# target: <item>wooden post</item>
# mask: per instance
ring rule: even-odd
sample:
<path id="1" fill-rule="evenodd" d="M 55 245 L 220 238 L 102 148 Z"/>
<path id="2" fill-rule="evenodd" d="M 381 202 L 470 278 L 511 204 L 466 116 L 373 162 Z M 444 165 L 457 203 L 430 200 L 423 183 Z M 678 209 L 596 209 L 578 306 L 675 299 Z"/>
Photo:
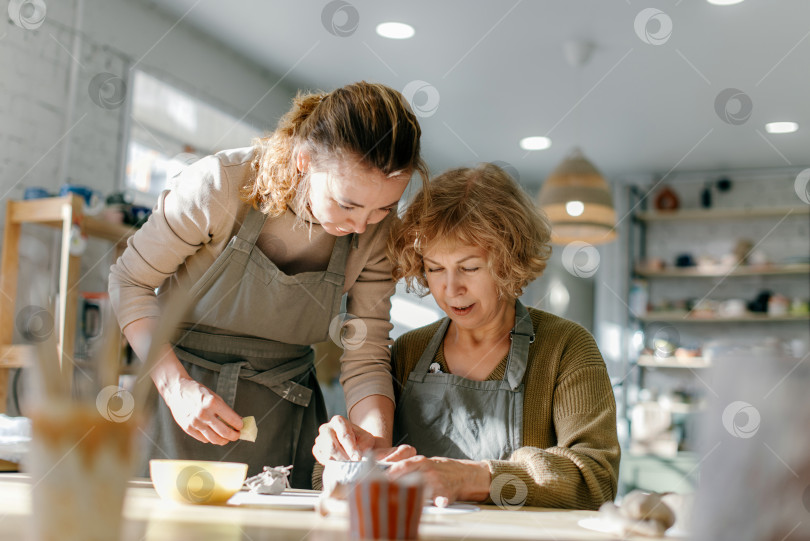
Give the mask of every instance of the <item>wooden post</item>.
<path id="1" fill-rule="evenodd" d="M 17 287 L 19 254 L 18 248 L 21 229 L 21 224 L 13 222 L 11 206 L 13 202 L 9 201 L 6 206 L 5 225 L 2 249 L 2 262 L 0 268 L 0 365 L 10 353 L 15 322 L 15 303 Z M 9 368 L 0 368 L 0 413 L 5 412 L 7 408 Z"/>
<path id="2" fill-rule="evenodd" d="M 67 203 L 62 206 L 62 224 L 61 255 L 59 281 L 60 302 L 59 311 L 61 315 L 59 333 L 59 357 L 60 369 L 67 388 L 72 389 L 74 365 L 76 326 L 76 309 L 78 301 L 78 283 L 80 276 L 80 257 L 71 255 L 70 250 L 70 240 L 74 219 L 82 216 L 82 199 L 72 196 Z"/>

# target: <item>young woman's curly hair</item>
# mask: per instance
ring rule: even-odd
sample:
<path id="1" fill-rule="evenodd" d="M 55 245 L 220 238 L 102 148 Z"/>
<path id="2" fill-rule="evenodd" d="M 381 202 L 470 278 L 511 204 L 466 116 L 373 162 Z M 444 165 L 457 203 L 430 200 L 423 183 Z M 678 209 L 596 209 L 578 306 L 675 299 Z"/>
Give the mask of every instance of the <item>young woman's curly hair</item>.
<path id="1" fill-rule="evenodd" d="M 394 280 L 405 279 L 408 290 L 424 295 L 429 291 L 424 269 L 423 254 L 427 247 L 440 243 L 479 246 L 487 252 L 488 268 L 497 285 L 499 295 L 506 298 L 518 298 L 526 285 L 541 275 L 551 254 L 550 239 L 551 226 L 545 214 L 535 206 L 530 198 L 512 178 L 496 165 L 486 163 L 474 168 L 460 168 L 447 171 L 431 181 L 429 195 L 422 191 L 418 192 L 408 207 L 389 240 L 388 253 L 393 263 Z"/>
<path id="2" fill-rule="evenodd" d="M 420 155 L 420 142 L 421 130 L 416 117 L 402 95 L 397 91 L 381 84 L 358 82 L 327 93 L 298 94 L 290 111 L 281 118 L 275 131 L 267 137 L 256 139 L 253 143 L 258 150 L 252 164 L 257 176 L 242 189 L 242 197 L 270 216 L 282 215 L 295 199 L 306 201 L 308 197 L 308 176 L 299 174 L 296 161 L 297 151 L 307 149 L 314 164 L 347 156 L 358 158 L 366 165 L 376 168 L 386 175 L 396 172 L 419 173 L 423 180 L 423 187 L 427 185 L 428 169 Z"/>

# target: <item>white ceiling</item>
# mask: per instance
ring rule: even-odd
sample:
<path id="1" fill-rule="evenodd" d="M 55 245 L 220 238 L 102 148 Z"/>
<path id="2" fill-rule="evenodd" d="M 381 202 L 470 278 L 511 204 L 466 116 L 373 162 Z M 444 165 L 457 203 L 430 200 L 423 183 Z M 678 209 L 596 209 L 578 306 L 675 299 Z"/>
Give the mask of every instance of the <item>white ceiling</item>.
<path id="1" fill-rule="evenodd" d="M 331 34 L 323 22 L 327 0 L 230 0 L 226 3 L 218 0 L 150 0 L 154 4 L 212 36 L 281 76 L 290 88 L 330 89 L 359 79 L 382 82 L 402 91 L 413 80 L 425 81 L 436 89 L 440 101 L 435 113 L 422 119 L 426 156 L 434 173 L 455 165 L 499 160 L 517 167 L 522 183 L 537 186 L 572 147 L 579 146 L 605 174 L 615 179 L 628 175 L 686 170 L 807 166 L 810 162 L 810 2 L 806 0 L 748 0 L 734 6 L 718 7 L 701 0 L 662 2 L 635 0 L 411 1 L 347 0 L 332 20 L 339 26 L 352 24 L 357 16 L 356 30 L 343 37 Z M 726 88 L 737 88 L 749 97 L 753 107 L 748 121 L 736 124 L 724 122 L 716 112 L 715 99 Z M 564 60 L 563 43 L 572 39 L 588 39 L 597 45 L 589 64 L 575 69 Z M 414 39 L 398 41 L 381 38 L 374 33 L 377 23 L 391 20 L 410 23 L 417 30 Z M 528 152 L 519 149 L 518 140 L 527 135 L 548 135 L 554 142 L 549 150 Z M 799 132 L 783 135 L 767 135 L 763 124 L 775 120 L 797 120 Z M 634 24 L 641 11 L 653 6 L 665 13 L 636 32 Z M 672 23 L 671 35 L 658 45 L 643 42 L 644 29 L 655 39 L 667 17 Z M 741 104 L 731 100 L 727 110 L 733 116 Z M 428 95 L 416 93 L 417 107 Z"/>

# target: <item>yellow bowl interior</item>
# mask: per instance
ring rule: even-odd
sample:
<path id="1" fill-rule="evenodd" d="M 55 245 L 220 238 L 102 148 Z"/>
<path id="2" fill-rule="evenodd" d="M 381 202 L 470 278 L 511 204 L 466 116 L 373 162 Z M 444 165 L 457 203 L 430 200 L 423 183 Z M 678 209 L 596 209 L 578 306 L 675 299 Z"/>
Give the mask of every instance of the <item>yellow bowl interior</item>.
<path id="1" fill-rule="evenodd" d="M 225 503 L 232 496 L 241 489 L 247 474 L 247 464 L 242 463 L 188 460 L 154 459 L 150 461 L 150 475 L 155 489 L 161 498 L 186 503 L 205 505 L 213 505 Z"/>

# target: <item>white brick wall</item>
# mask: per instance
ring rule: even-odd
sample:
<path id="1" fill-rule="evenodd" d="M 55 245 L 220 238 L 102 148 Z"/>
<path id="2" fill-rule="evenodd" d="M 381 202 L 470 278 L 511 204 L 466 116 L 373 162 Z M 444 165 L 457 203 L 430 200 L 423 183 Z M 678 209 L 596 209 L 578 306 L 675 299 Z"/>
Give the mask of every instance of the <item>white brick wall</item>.
<path id="1" fill-rule="evenodd" d="M 101 108 L 90 99 L 89 83 L 97 73 L 110 73 L 129 81 L 130 68 L 135 65 L 239 117 L 248 113 L 263 129 L 272 130 L 279 116 L 287 110 L 294 91 L 276 76 L 231 51 L 221 44 L 167 15 L 146 2 L 126 0 L 46 0 L 47 14 L 44 24 L 35 29 L 21 29 L 5 16 L 0 24 L 0 214 L 0 229 L 4 221 L 6 199 L 20 199 L 26 187 L 41 186 L 55 193 L 65 181 L 83 184 L 106 193 L 120 189 L 127 107 Z M 83 256 L 81 291 L 106 290 L 106 278 L 111 260 L 108 243 L 93 241 Z M 29 242 L 33 236 L 44 241 L 47 262 L 56 259 L 56 233 L 37 227 L 26 227 L 23 242 Z M 71 68 L 75 61 L 79 63 L 72 117 L 68 120 Z M 20 293 L 27 291 L 29 272 L 21 272 Z M 67 155 L 65 178 L 58 178 L 65 151 Z M 78 35 L 81 41 L 79 54 L 74 56 L 74 41 Z M 45 271 L 53 279 L 58 271 L 53 265 Z M 78 24 L 75 19 L 80 11 L 82 16 Z"/>

